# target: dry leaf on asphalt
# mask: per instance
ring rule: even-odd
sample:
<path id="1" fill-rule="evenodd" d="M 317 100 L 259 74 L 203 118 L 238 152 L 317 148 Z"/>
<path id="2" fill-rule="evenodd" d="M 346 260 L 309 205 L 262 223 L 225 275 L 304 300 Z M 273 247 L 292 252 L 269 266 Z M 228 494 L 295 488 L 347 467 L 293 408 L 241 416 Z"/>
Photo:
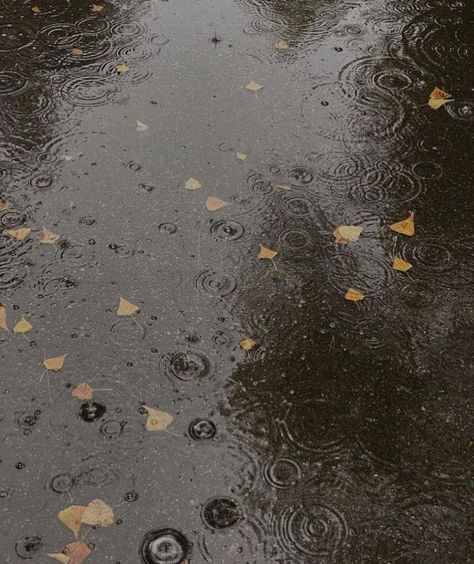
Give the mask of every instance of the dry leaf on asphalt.
<path id="1" fill-rule="evenodd" d="M 43 228 L 43 235 L 40 241 L 40 243 L 45 244 L 55 244 L 60 238 L 60 236 L 52 232 L 45 228 Z"/>
<path id="2" fill-rule="evenodd" d="M 143 132 L 149 129 L 148 125 L 138 120 L 136 120 L 136 131 L 139 132 Z"/>
<path id="3" fill-rule="evenodd" d="M 10 236 L 18 240 L 23 240 L 27 237 L 28 237 L 31 232 L 31 228 L 25 227 L 21 228 L 15 229 L 9 229 L 5 230 Z"/>
<path id="4" fill-rule="evenodd" d="M 65 549 L 69 558 L 68 564 L 82 564 L 86 558 L 90 555 L 91 551 L 88 546 L 81 542 L 74 542 L 67 545 Z"/>
<path id="5" fill-rule="evenodd" d="M 364 228 L 353 225 L 343 225 L 336 228 L 333 233 L 335 237 L 335 243 L 340 244 L 347 244 L 350 242 L 357 242 Z"/>
<path id="6" fill-rule="evenodd" d="M 104 7 L 103 5 L 99 4 L 92 4 L 91 7 L 91 12 L 95 13 L 99 13 L 103 11 Z"/>
<path id="7" fill-rule="evenodd" d="M 215 211 L 231 205 L 231 203 L 225 201 L 217 197 L 215 197 L 211 196 L 207 198 L 206 203 L 206 208 L 210 211 Z"/>
<path id="8" fill-rule="evenodd" d="M 115 69 L 118 74 L 124 74 L 128 72 L 129 71 L 129 67 L 125 63 L 121 63 L 116 66 Z"/>
<path id="9" fill-rule="evenodd" d="M 115 520 L 112 508 L 100 499 L 97 499 L 90 502 L 86 507 L 82 517 L 82 523 L 97 527 L 107 527 L 113 524 Z"/>
<path id="10" fill-rule="evenodd" d="M 429 98 L 428 105 L 433 109 L 437 110 L 449 101 L 452 101 L 452 96 L 436 86 L 431 93 Z"/>
<path id="11" fill-rule="evenodd" d="M 262 85 L 253 80 L 252 80 L 244 87 L 248 90 L 254 92 L 256 92 L 262 89 L 263 87 Z"/>
<path id="12" fill-rule="evenodd" d="M 72 531 L 77 540 L 78 535 L 82 522 L 82 518 L 86 508 L 85 506 L 71 505 L 62 510 L 58 514 L 58 519 L 67 527 Z"/>
<path id="13" fill-rule="evenodd" d="M 289 48 L 289 43 L 285 40 L 279 40 L 276 44 L 275 42 L 275 47 L 280 50 L 285 50 Z"/>
<path id="14" fill-rule="evenodd" d="M 127 316 L 132 315 L 137 312 L 139 311 L 139 307 L 135 305 L 127 300 L 121 297 L 119 299 L 119 303 L 117 311 L 117 315 L 122 316 Z"/>
<path id="15" fill-rule="evenodd" d="M 69 564 L 69 558 L 66 554 L 62 553 L 47 553 L 47 556 L 56 560 L 64 564 Z"/>
<path id="16" fill-rule="evenodd" d="M 236 156 L 238 160 L 240 160 L 245 161 L 247 158 L 247 154 L 242 153 L 240 152 L 236 152 Z"/>
<path id="17" fill-rule="evenodd" d="M 260 251 L 258 257 L 260 259 L 267 259 L 272 260 L 278 253 L 279 252 L 270 249 L 260 244 Z"/>
<path id="18" fill-rule="evenodd" d="M 7 324 L 7 312 L 6 307 L 2 304 L 0 304 L 0 328 L 1 328 L 8 331 L 9 330 Z"/>
<path id="19" fill-rule="evenodd" d="M 254 339 L 250 337 L 249 338 L 245 338 L 240 341 L 239 344 L 241 348 L 247 351 L 252 349 L 259 343 Z"/>
<path id="20" fill-rule="evenodd" d="M 146 429 L 149 431 L 161 431 L 166 429 L 170 425 L 173 420 L 173 416 L 165 412 L 144 406 L 145 409 L 147 410 L 148 416 L 146 423 Z"/>
<path id="21" fill-rule="evenodd" d="M 89 384 L 85 383 L 79 383 L 72 391 L 72 396 L 78 399 L 83 400 L 88 400 L 92 399 L 93 395 L 93 389 Z"/>
<path id="22" fill-rule="evenodd" d="M 42 362 L 46 369 L 57 372 L 61 370 L 64 364 L 67 354 L 64 354 L 64 355 L 47 359 L 46 359 Z"/>
<path id="23" fill-rule="evenodd" d="M 196 190 L 202 187 L 202 184 L 197 180 L 191 177 L 191 178 L 188 179 L 185 184 L 185 188 L 189 190 Z"/>
<path id="24" fill-rule="evenodd" d="M 396 232 L 409 236 L 413 236 L 415 233 L 414 217 L 414 213 L 410 211 L 410 215 L 407 218 L 403 220 L 390 225 L 390 229 Z"/>
<path id="25" fill-rule="evenodd" d="M 25 333 L 33 329 L 33 326 L 26 320 L 24 316 L 22 316 L 22 319 L 18 322 L 16 324 L 13 328 L 13 332 L 16 333 Z"/>
<path id="26" fill-rule="evenodd" d="M 275 184 L 275 187 L 279 188 L 283 190 L 289 191 L 292 190 L 291 186 L 288 184 Z"/>
<path id="27" fill-rule="evenodd" d="M 409 262 L 404 260 L 401 258 L 397 256 L 395 256 L 392 265 L 393 269 L 398 271 L 405 272 L 412 268 L 413 265 Z"/>
<path id="28" fill-rule="evenodd" d="M 0 211 L 3 211 L 9 208 L 9 204 L 6 202 L 1 202 L 0 200 Z"/>
<path id="29" fill-rule="evenodd" d="M 76 47 L 71 49 L 71 53 L 75 55 L 81 55 L 83 54 L 83 50 L 80 48 L 79 48 Z"/>
<path id="30" fill-rule="evenodd" d="M 347 300 L 356 302 L 364 299 L 364 294 L 358 290 L 353 288 L 349 288 L 346 293 L 345 295 L 345 299 Z"/>

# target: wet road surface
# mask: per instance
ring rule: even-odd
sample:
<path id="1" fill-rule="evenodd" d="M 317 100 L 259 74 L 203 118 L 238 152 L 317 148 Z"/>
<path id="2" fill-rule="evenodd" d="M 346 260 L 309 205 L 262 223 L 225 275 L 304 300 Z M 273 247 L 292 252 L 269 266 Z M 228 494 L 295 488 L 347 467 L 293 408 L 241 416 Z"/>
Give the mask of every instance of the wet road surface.
<path id="1" fill-rule="evenodd" d="M 436 564 L 474 562 L 472 324 L 472 136 L 474 119 L 472 6 L 468 0 L 285 1 L 281 0 L 110 2 L 0 0 L 0 344 L 1 404 L 0 501 L 2 562 L 136 563 L 293 564 L 359 563 Z M 435 111 L 426 104 L 435 86 L 449 93 L 451 100 Z M 363 228 L 358 238 L 335 242 L 334 229 L 343 225 Z M 389 228 L 414 212 L 414 236 Z M 79 505 L 75 524 L 58 512 Z M 96 516 L 97 498 L 114 517 Z M 409 270 L 392 268 L 395 257 Z"/>

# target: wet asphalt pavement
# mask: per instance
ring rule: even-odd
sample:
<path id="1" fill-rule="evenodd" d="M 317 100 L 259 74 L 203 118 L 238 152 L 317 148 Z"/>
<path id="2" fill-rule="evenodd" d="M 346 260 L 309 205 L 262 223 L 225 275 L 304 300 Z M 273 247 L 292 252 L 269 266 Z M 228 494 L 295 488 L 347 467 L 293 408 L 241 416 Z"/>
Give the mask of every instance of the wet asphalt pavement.
<path id="1" fill-rule="evenodd" d="M 472 350 L 472 198 L 474 99 L 473 11 L 470 0 L 387 0 L 323 2 L 312 0 L 182 0 L 156 1 L 0 0 L 0 445 L 0 560 L 5 563 L 176 564 L 462 564 L 474 561 L 474 472 Z M 98 498 L 113 510 L 112 522 L 81 516 L 77 536 L 57 515 L 72 504 L 83 508 Z M 363 228 L 358 240 L 335 242 L 334 229 L 345 225 Z M 435 86 L 449 93 L 451 100 L 435 111 L 426 104 Z M 416 227 L 412 236 L 389 229 L 413 211 Z M 393 269 L 395 257 L 412 266 L 407 271 Z M 358 302 L 344 299 L 349 288 L 357 290 Z M 125 298 L 126 315 L 117 315 L 120 297 Z M 66 355 L 55 367 L 44 360 Z M 260 259 L 261 246 L 275 252 Z M 32 326 L 16 325 L 24 317 Z"/>

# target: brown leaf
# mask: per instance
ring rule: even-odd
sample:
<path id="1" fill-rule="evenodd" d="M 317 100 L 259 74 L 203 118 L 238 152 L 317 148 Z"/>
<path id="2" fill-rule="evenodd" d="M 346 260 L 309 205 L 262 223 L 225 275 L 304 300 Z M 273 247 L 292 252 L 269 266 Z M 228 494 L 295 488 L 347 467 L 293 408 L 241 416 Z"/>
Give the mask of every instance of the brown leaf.
<path id="1" fill-rule="evenodd" d="M 245 350 L 247 351 L 253 349 L 258 343 L 258 341 L 250 337 L 242 339 L 239 343 L 240 347 Z"/>
<path id="2" fill-rule="evenodd" d="M 103 5 L 99 4 L 92 4 L 91 7 L 91 12 L 95 13 L 99 13 L 103 11 L 104 7 Z"/>
<path id="3" fill-rule="evenodd" d="M 67 527 L 72 531 L 76 539 L 77 539 L 80 528 L 82 523 L 82 519 L 86 506 L 71 505 L 62 510 L 58 514 L 58 519 Z"/>
<path id="4" fill-rule="evenodd" d="M 335 237 L 335 243 L 340 244 L 347 244 L 350 242 L 357 242 L 364 228 L 353 225 L 343 225 L 336 228 L 333 233 Z"/>
<path id="5" fill-rule="evenodd" d="M 225 201 L 217 197 L 211 196 L 207 198 L 206 203 L 206 208 L 210 211 L 215 211 L 231 205 L 231 203 Z"/>
<path id="6" fill-rule="evenodd" d="M 64 354 L 64 355 L 47 359 L 46 359 L 42 362 L 46 369 L 56 372 L 60 371 L 62 368 L 64 364 L 67 354 Z"/>
<path id="7" fill-rule="evenodd" d="M 174 418 L 168 413 L 144 406 L 145 409 L 147 410 L 148 416 L 146 423 L 146 429 L 149 431 L 161 431 L 166 429 L 170 425 Z"/>
<path id="8" fill-rule="evenodd" d="M 121 297 L 119 299 L 119 303 L 117 311 L 117 315 L 122 316 L 128 316 L 133 314 L 139 311 L 139 307 L 135 305 L 127 300 Z"/>
<path id="9" fill-rule="evenodd" d="M 18 240 L 24 240 L 31 232 L 31 228 L 25 227 L 21 228 L 15 229 L 6 229 L 5 232 L 9 234 L 12 237 Z"/>
<path id="10" fill-rule="evenodd" d="M 272 260 L 278 253 L 279 252 L 270 249 L 260 244 L 260 251 L 258 257 L 260 259 L 267 259 Z"/>
<path id="11" fill-rule="evenodd" d="M 275 47 L 280 50 L 284 50 L 289 49 L 289 43 L 285 40 L 279 40 L 279 41 L 275 43 Z"/>
<path id="12" fill-rule="evenodd" d="M 254 92 L 256 92 L 262 89 L 263 87 L 262 85 L 253 80 L 252 80 L 244 87 L 248 90 Z"/>
<path id="13" fill-rule="evenodd" d="M 75 55 L 81 55 L 83 54 L 83 50 L 80 48 L 75 47 L 71 49 L 71 53 Z"/>
<path id="14" fill-rule="evenodd" d="M 18 322 L 16 324 L 13 328 L 13 332 L 23 334 L 33 329 L 33 326 L 26 320 L 24 316 L 22 316 L 22 319 Z"/>
<path id="15" fill-rule="evenodd" d="M 37 14 L 41 13 L 41 9 L 38 7 L 40 6 L 34 5 L 31 9 L 33 13 Z"/>
<path id="16" fill-rule="evenodd" d="M 69 557 L 68 564 L 82 564 L 86 558 L 90 555 L 91 551 L 88 546 L 83 543 L 79 542 L 75 542 L 73 543 L 69 543 L 66 547 L 66 551 Z"/>
<path id="17" fill-rule="evenodd" d="M 415 233 L 414 217 L 414 213 L 410 211 L 410 215 L 407 218 L 403 220 L 390 225 L 390 229 L 396 232 L 409 236 L 413 236 Z"/>
<path id="18" fill-rule="evenodd" d="M 202 184 L 197 180 L 191 177 L 191 178 L 188 179 L 185 184 L 185 188 L 189 190 L 196 190 L 202 187 Z"/>
<path id="19" fill-rule="evenodd" d="M 9 204 L 6 202 L 1 202 L 0 200 L 0 211 L 3 211 L 9 208 Z"/>
<path id="20" fill-rule="evenodd" d="M 436 110 L 438 109 L 448 102 L 452 100 L 452 96 L 436 86 L 431 93 L 429 99 L 428 104 L 431 108 Z"/>
<path id="21" fill-rule="evenodd" d="M 393 269 L 397 270 L 398 271 L 405 272 L 412 268 L 413 265 L 409 262 L 404 260 L 401 258 L 397 256 L 395 256 L 393 262 Z"/>
<path id="22" fill-rule="evenodd" d="M 41 240 L 40 243 L 45 244 L 55 244 L 60 238 L 60 236 L 54 233 L 43 227 L 43 235 Z"/>
<path id="23" fill-rule="evenodd" d="M 92 399 L 93 395 L 93 389 L 89 384 L 85 383 L 79 383 L 72 391 L 72 396 L 78 399 L 83 400 L 88 400 Z"/>
<path id="24" fill-rule="evenodd" d="M 118 74 L 124 74 L 128 72 L 129 70 L 129 68 L 127 64 L 123 63 L 116 65 L 115 69 Z"/>
<path id="25" fill-rule="evenodd" d="M 358 290 L 357 289 L 349 288 L 346 293 L 345 295 L 345 299 L 347 300 L 356 302 L 364 299 L 364 294 Z"/>
<path id="26" fill-rule="evenodd" d="M 97 527 L 107 527 L 113 524 L 115 520 L 112 508 L 100 499 L 97 499 L 90 502 L 86 507 L 82 517 L 82 523 Z"/>
<path id="27" fill-rule="evenodd" d="M 70 560 L 69 561 L 69 556 L 63 553 L 49 553 L 46 555 L 62 563 L 63 564 L 69 564 Z"/>
<path id="28" fill-rule="evenodd" d="M 1 328 L 7 331 L 9 330 L 7 324 L 7 312 L 6 308 L 7 307 L 2 304 L 0 304 L 0 328 Z"/>

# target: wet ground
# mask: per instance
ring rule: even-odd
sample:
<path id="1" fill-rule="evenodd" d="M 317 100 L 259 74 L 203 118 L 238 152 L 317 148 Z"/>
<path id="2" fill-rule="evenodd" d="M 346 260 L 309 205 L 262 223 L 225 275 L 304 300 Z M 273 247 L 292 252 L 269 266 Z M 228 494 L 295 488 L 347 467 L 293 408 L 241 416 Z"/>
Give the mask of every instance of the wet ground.
<path id="1" fill-rule="evenodd" d="M 105 564 L 385 563 L 410 564 L 474 562 L 472 324 L 472 197 L 474 98 L 473 15 L 470 0 L 387 0 L 323 2 L 312 0 L 196 0 L 88 2 L 74 0 L 0 1 L 0 281 L 1 435 L 0 494 L 2 562 L 54 562 Z M 83 508 L 97 498 L 113 509 L 113 522 L 80 517 L 77 546 L 72 527 L 61 522 L 57 513 L 75 504 Z M 359 240 L 335 243 L 334 229 L 344 224 L 363 228 Z M 435 111 L 426 104 L 434 86 L 449 92 L 452 100 Z M 411 237 L 388 227 L 414 213 L 416 233 Z M 412 265 L 405 273 L 392 268 L 395 256 Z M 128 315 L 117 315 L 120 296 L 130 301 Z M 363 294 L 359 302 L 344 299 L 349 287 Z M 67 355 L 55 368 L 44 360 Z M 261 245 L 277 253 L 260 259 Z"/>

